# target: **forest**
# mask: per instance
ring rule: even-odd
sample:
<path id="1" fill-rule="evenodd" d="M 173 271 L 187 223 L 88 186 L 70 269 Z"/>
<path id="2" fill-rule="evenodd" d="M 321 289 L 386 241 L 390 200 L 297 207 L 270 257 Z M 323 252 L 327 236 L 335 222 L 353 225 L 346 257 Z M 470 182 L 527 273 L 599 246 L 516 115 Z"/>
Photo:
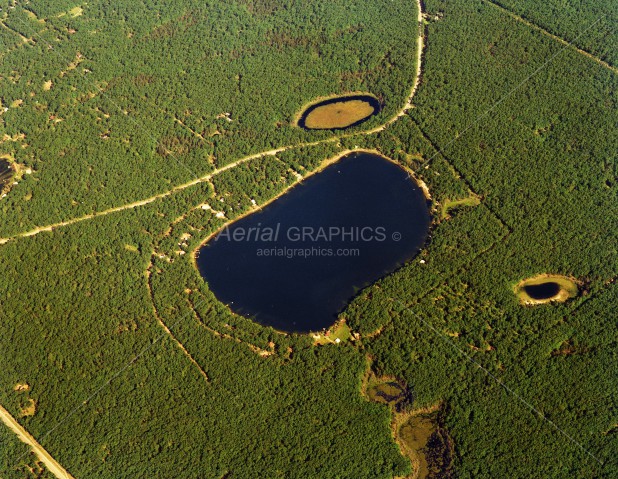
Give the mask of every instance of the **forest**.
<path id="1" fill-rule="evenodd" d="M 162 477 L 211 478 L 417 478 L 417 465 L 402 445 L 412 423 L 402 419 L 435 410 L 436 432 L 421 451 L 433 466 L 426 477 L 494 478 L 499 477 L 613 478 L 618 474 L 616 338 L 618 334 L 618 188 L 615 38 L 606 28 L 616 21 L 608 1 L 587 6 L 573 1 L 558 17 L 559 2 L 460 0 L 424 2 L 422 77 L 409 109 L 403 109 L 416 79 L 417 4 L 406 0 L 309 2 L 250 0 L 224 2 L 184 0 L 15 2 L 0 0 L 0 151 L 18 172 L 0 208 L 0 402 L 74 478 Z M 349 330 L 342 342 L 317 342 L 308 334 L 284 334 L 233 313 L 212 294 L 194 266 L 193 252 L 222 226 L 272 200 L 343 152 L 360 148 L 378 151 L 413 172 L 431 193 L 432 228 L 425 248 L 408 264 L 359 292 L 339 316 Z M 292 124 L 300 108 L 318 97 L 367 91 L 381 100 L 381 113 L 346 131 L 306 131 Z M 522 305 L 513 289 L 522 279 L 545 273 L 577 278 L 579 294 L 563 303 Z M 0 423 L 0 477 L 14 479 L 54 477 L 11 431 Z M 366 390 L 366 377 L 387 378 L 407 393 L 403 403 L 374 400 Z M 551 37 L 560 37 L 609 64 L 604 65 Z M 448 464 L 435 458 L 448 445 Z M 603 21 L 578 36 L 604 12 Z"/>
<path id="2" fill-rule="evenodd" d="M 565 40 L 573 43 L 580 48 L 615 67 L 618 62 L 618 58 L 615 47 L 618 41 L 616 27 L 618 20 L 618 10 L 614 2 L 610 0 L 598 0 L 587 4 L 585 8 L 581 8 L 581 3 L 574 1 L 565 2 L 554 0 L 545 1 L 541 3 L 528 0 L 486 0 L 499 6 L 503 7 L 529 21 L 533 24 Z M 594 24 L 594 29 L 588 27 Z"/>
<path id="3" fill-rule="evenodd" d="M 313 3 L 302 6 L 288 0 L 269 15 L 261 15 L 236 2 L 180 1 L 172 2 L 92 2 L 80 16 L 57 15 L 67 7 L 51 9 L 47 2 L 29 2 L 28 7 L 11 9 L 3 23 L 32 39 L 32 47 L 20 45 L 10 51 L 10 61 L 2 61 L 0 76 L 4 79 L 0 101 L 10 107 L 0 118 L 6 136 L 24 135 L 26 139 L 2 144 L 18 163 L 33 168 L 36 173 L 15 187 L 15 193 L 0 204 L 3 216 L 0 237 L 45 223 L 53 223 L 145 198 L 201 176 L 235 159 L 279 146 L 307 142 L 307 134 L 292 124 L 300 107 L 318 97 L 353 91 L 369 91 L 381 100 L 388 99 L 382 112 L 362 126 L 379 125 L 404 103 L 416 66 L 416 50 L 410 42 L 419 29 L 407 19 L 416 17 L 415 3 L 401 0 L 380 4 L 366 0 L 329 2 L 328 8 Z M 331 131 L 312 134 L 311 140 L 332 137 Z"/>

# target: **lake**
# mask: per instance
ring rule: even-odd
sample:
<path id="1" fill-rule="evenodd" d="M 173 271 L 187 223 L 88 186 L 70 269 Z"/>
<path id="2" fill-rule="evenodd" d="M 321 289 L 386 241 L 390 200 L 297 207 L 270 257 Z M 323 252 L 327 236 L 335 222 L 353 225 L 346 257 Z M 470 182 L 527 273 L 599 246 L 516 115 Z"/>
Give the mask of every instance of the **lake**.
<path id="1" fill-rule="evenodd" d="M 379 156 L 368 153 L 353 153 L 313 175 L 261 210 L 234 222 L 201 247 L 197 254 L 198 270 L 213 293 L 236 313 L 252 318 L 259 323 L 285 332 L 302 332 L 317 331 L 331 326 L 349 301 L 362 289 L 395 270 L 414 257 L 425 243 L 431 221 L 427 202 L 420 187 L 402 168 Z"/>

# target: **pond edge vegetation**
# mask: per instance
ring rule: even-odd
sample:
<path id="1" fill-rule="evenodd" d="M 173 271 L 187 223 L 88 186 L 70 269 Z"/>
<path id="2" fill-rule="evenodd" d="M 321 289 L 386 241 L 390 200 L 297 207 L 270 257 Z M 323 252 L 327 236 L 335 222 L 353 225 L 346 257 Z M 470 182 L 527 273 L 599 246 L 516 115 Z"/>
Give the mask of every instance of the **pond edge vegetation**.
<path id="1" fill-rule="evenodd" d="M 452 438 L 444 426 L 444 417 L 448 406 L 441 400 L 424 406 L 414 407 L 414 392 L 403 380 L 391 375 L 378 375 L 374 370 L 372 356 L 366 355 L 366 369 L 360 380 L 360 394 L 365 400 L 385 406 L 389 409 L 390 417 L 390 427 L 393 440 L 398 447 L 401 455 L 409 460 L 412 471 L 407 475 L 393 479 L 426 479 L 430 477 L 451 477 L 454 465 L 455 446 Z M 424 444 L 417 449 L 406 442 L 402 435 L 402 429 L 408 425 L 413 428 L 412 421 L 421 418 L 432 424 Z M 388 385 L 399 391 L 399 395 L 389 398 L 378 398 L 369 391 L 382 385 Z M 430 443 L 433 437 L 441 440 L 442 444 Z"/>
<path id="2" fill-rule="evenodd" d="M 384 102 L 374 94 L 362 91 L 349 92 L 322 96 L 315 98 L 301 106 L 293 118 L 292 125 L 307 131 L 334 130 L 342 131 L 355 126 L 366 121 L 370 118 L 379 114 L 382 110 L 384 106 Z M 350 101 L 356 99 L 364 98 L 372 98 L 375 102 L 375 105 L 371 105 L 374 109 L 373 113 L 365 117 L 350 125 L 344 127 L 326 128 L 309 128 L 304 125 L 305 119 L 314 109 L 334 103 Z"/>
<path id="3" fill-rule="evenodd" d="M 553 302 L 564 302 L 575 297 L 579 294 L 580 286 L 583 284 L 577 278 L 556 274 L 543 273 L 527 278 L 523 279 L 514 286 L 513 290 L 522 305 L 530 305 L 545 304 Z M 537 299 L 530 296 L 525 290 L 525 286 L 533 286 L 545 284 L 546 283 L 554 283 L 558 284 L 559 290 L 556 294 L 550 297 Z"/>
<path id="4" fill-rule="evenodd" d="M 0 195 L 5 195 L 11 188 L 12 184 L 15 179 L 17 171 L 17 166 L 13 158 L 8 154 L 0 154 Z"/>

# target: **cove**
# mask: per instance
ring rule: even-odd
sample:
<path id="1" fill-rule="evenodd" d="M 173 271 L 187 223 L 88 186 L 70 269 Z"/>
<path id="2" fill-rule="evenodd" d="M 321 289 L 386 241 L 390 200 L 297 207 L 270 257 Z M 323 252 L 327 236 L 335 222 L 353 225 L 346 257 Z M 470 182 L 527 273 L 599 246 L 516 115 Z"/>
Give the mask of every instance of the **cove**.
<path id="1" fill-rule="evenodd" d="M 368 95 L 356 95 L 332 98 L 309 106 L 302 114 L 297 124 L 302 128 L 308 130 L 319 130 L 323 129 L 334 130 L 341 130 L 361 124 L 372 116 L 380 112 L 381 108 L 381 104 L 375 97 Z"/>
<path id="2" fill-rule="evenodd" d="M 318 331 L 333 324 L 338 314 L 360 290 L 395 270 L 414 257 L 423 245 L 429 232 L 430 216 L 426 200 L 420 187 L 401 167 L 375 154 L 357 152 L 344 157 L 321 172 L 310 177 L 264 208 L 231 224 L 198 249 L 195 261 L 201 275 L 217 298 L 237 313 L 253 319 L 263 325 L 287 332 Z"/>

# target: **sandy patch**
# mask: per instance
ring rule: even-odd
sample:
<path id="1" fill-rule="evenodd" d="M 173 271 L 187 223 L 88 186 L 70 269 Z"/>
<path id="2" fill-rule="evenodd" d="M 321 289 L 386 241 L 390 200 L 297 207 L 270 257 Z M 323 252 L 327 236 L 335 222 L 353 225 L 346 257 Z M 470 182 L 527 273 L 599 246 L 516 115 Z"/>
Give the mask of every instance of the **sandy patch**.
<path id="1" fill-rule="evenodd" d="M 69 15 L 73 17 L 77 17 L 82 15 L 83 13 L 83 9 L 81 6 L 77 6 L 69 10 Z"/>

